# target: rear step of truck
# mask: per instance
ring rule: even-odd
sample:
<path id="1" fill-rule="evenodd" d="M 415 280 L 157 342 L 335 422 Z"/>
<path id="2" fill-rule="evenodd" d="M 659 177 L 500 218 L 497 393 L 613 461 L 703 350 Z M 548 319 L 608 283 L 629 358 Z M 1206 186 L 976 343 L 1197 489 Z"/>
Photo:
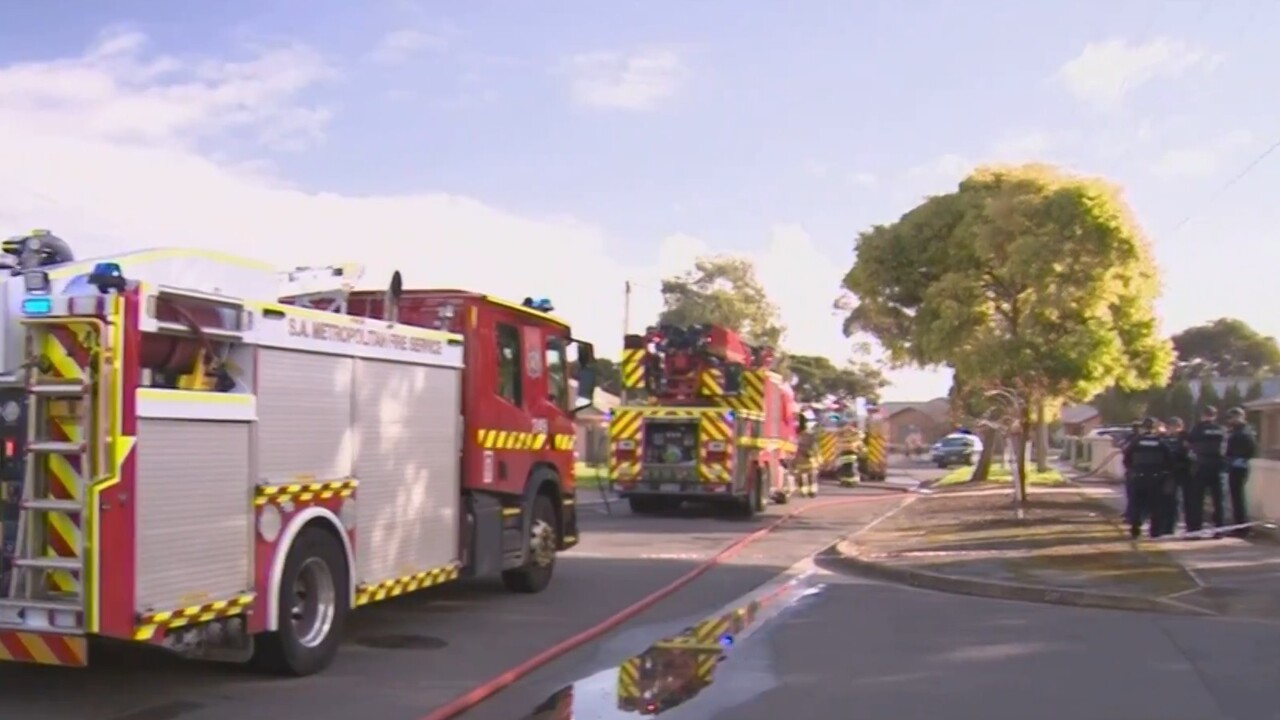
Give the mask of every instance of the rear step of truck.
<path id="1" fill-rule="evenodd" d="M 85 664 L 84 637 L 86 543 L 82 533 L 86 494 L 91 481 L 102 474 L 107 457 L 107 402 L 101 391 L 106 385 L 109 356 L 96 341 L 105 335 L 101 321 L 84 318 L 65 320 L 43 318 L 26 320 L 26 433 L 16 538 L 8 549 L 9 581 L 0 593 L 0 658 L 63 665 Z M 63 345 L 72 341 L 81 346 L 74 352 Z M 74 359 L 88 349 L 84 363 Z"/>

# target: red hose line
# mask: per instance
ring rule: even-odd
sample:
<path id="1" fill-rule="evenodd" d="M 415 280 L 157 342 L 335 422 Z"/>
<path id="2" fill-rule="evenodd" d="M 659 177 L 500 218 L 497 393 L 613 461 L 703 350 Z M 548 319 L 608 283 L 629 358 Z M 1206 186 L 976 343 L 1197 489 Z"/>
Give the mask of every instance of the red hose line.
<path id="1" fill-rule="evenodd" d="M 769 534 L 789 520 L 811 510 L 850 504 L 886 500 L 894 495 L 879 495 L 828 500 L 796 508 L 766 525 L 734 541 L 680 577 L 593 626 L 565 639 L 477 686 L 424 716 L 421 720 L 448 720 L 474 708 L 482 702 L 548 663 L 604 635 L 675 593 L 720 563 L 729 559 L 748 546 Z"/>

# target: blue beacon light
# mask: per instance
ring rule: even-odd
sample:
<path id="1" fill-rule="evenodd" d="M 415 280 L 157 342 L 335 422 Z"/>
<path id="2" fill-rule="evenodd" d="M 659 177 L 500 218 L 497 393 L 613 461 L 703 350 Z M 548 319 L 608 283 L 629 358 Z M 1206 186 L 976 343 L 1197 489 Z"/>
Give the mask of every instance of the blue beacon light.
<path id="1" fill-rule="evenodd" d="M 47 296 L 25 297 L 22 302 L 22 310 L 23 314 L 30 316 L 50 315 L 52 311 L 52 299 Z"/>

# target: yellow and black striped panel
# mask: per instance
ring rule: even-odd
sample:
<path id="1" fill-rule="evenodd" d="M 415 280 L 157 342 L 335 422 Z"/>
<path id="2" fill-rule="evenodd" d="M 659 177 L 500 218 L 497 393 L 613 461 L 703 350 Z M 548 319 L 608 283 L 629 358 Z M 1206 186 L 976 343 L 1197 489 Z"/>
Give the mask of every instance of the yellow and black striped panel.
<path id="1" fill-rule="evenodd" d="M 741 376 L 741 389 L 737 395 L 725 397 L 725 403 L 730 407 L 736 410 L 764 412 L 764 392 L 767 370 L 744 370 Z"/>
<path id="2" fill-rule="evenodd" d="M 142 616 L 137 625 L 133 636 L 134 640 L 144 642 L 151 641 L 169 630 L 243 614 L 255 599 L 255 594 L 249 593 L 231 599 L 198 605 L 172 611 L 149 613 Z"/>
<path id="3" fill-rule="evenodd" d="M 720 371 L 714 368 L 705 368 L 700 372 L 698 386 L 698 394 L 704 397 L 718 397 L 724 394 L 722 375 Z"/>
<path id="4" fill-rule="evenodd" d="M 459 565 L 455 563 L 446 566 L 395 578 L 374 584 L 364 584 L 357 587 L 355 606 L 360 606 L 398 596 L 406 593 L 456 580 L 460 574 Z"/>
<path id="5" fill-rule="evenodd" d="M 640 677 L 641 658 L 637 656 L 628 659 L 619 666 L 617 695 L 619 700 L 638 698 L 641 694 L 639 685 Z"/>
<path id="6" fill-rule="evenodd" d="M 837 443 L 837 436 L 835 432 L 829 429 L 818 429 L 817 444 L 817 461 L 819 466 L 823 468 L 828 468 L 834 461 L 836 455 Z"/>
<path id="7" fill-rule="evenodd" d="M 548 435 L 543 433 L 490 429 L 479 429 L 477 433 L 477 443 L 481 448 L 491 450 L 514 450 L 537 451 L 542 450 L 548 446 Z M 553 435 L 554 449 L 561 450 L 572 448 L 572 435 Z M 563 437 L 570 437 L 567 447 L 561 447 Z"/>
<path id="8" fill-rule="evenodd" d="M 720 483 L 732 481 L 732 473 L 734 438 L 734 428 L 731 422 L 723 412 L 703 412 L 699 422 L 699 439 L 700 455 L 698 464 L 699 478 L 702 482 Z M 725 460 L 713 462 L 708 459 L 708 443 L 717 441 L 725 444 Z"/>
<path id="9" fill-rule="evenodd" d="M 619 369 L 623 388 L 631 390 L 643 389 L 645 377 L 644 365 L 645 349 L 623 349 Z"/>
<path id="10" fill-rule="evenodd" d="M 887 459 L 885 437 L 876 429 L 869 429 L 866 435 L 864 449 L 867 465 L 870 470 L 877 473 L 884 473 Z"/>
<path id="11" fill-rule="evenodd" d="M 358 488 L 359 481 L 353 478 L 341 480 L 318 482 L 306 482 L 278 485 L 258 485 L 255 490 L 254 505 L 259 507 L 271 503 L 281 504 L 286 502 L 305 503 L 336 498 L 346 498 L 352 496 Z"/>

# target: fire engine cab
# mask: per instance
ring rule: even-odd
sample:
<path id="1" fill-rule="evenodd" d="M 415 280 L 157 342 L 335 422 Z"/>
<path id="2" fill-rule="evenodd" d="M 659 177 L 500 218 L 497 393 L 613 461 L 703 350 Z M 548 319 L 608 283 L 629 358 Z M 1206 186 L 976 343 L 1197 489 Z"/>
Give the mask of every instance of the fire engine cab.
<path id="1" fill-rule="evenodd" d="M 539 593 L 552 579 L 556 553 L 578 542 L 573 475 L 574 413 L 583 407 L 570 388 L 570 351 L 577 350 L 577 397 L 590 398 L 594 388 L 592 346 L 575 339 L 547 301 L 510 302 L 468 291 L 403 289 L 397 272 L 386 292 L 352 292 L 353 265 L 291 274 L 287 280 L 328 275 L 331 288 L 306 288 L 281 301 L 280 278 L 270 266 L 216 252 L 174 249 L 132 252 L 97 261 L 77 261 L 61 239 L 40 231 L 4 243 L 9 260 L 0 297 L 0 534 L 0 659 L 72 666 L 88 664 L 87 641 L 93 636 L 160 645 L 187 656 L 256 663 L 273 672 L 302 676 L 322 670 L 334 659 L 348 610 L 465 576 L 498 574 L 513 592 Z"/>
<path id="2" fill-rule="evenodd" d="M 787 499 L 785 465 L 795 454 L 795 401 L 790 387 L 772 370 L 773 354 L 769 348 L 748 346 L 736 333 L 717 325 L 652 327 L 643 335 L 626 335 L 620 370 L 624 389 L 645 395 L 643 402 L 626 404 L 613 410 L 610 416 L 610 478 L 616 490 L 627 499 L 633 512 L 641 514 L 671 509 L 688 500 L 729 503 L 748 516 L 764 510 L 770 497 L 781 503 Z"/>

